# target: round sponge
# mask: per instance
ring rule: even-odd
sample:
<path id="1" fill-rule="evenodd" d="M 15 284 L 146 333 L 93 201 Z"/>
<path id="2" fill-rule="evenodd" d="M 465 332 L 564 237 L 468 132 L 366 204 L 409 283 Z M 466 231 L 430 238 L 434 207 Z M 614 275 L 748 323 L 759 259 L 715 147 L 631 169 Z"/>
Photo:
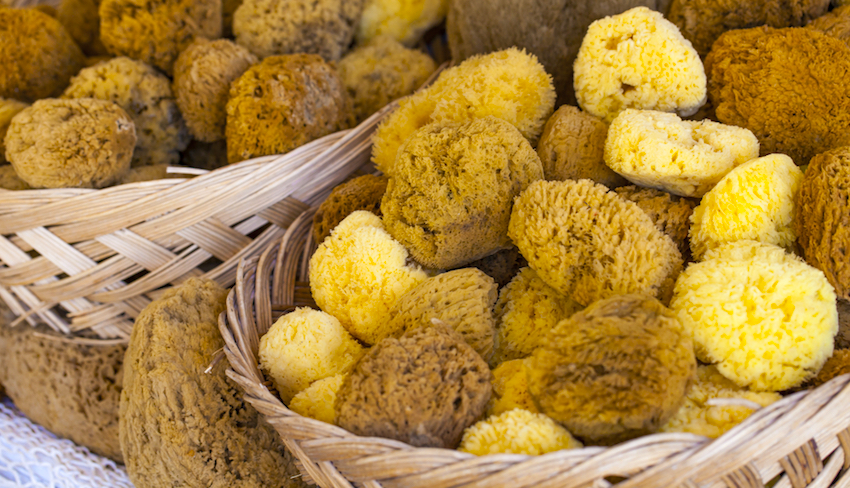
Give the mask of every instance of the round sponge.
<path id="1" fill-rule="evenodd" d="M 300 308 L 279 318 L 260 340 L 258 356 L 261 368 L 267 372 L 272 379 L 282 400 L 288 404 L 293 397 L 316 381 L 349 371 L 364 353 L 363 347 L 342 327 L 337 319 L 323 312 L 307 308 Z"/>
<path id="2" fill-rule="evenodd" d="M 312 233 L 315 244 L 320 244 L 342 220 L 356 210 L 366 210 L 380 216 L 380 204 L 386 189 L 388 180 L 385 176 L 365 175 L 350 180 L 335 187 L 330 194 L 320 206 L 313 219 Z"/>
<path id="3" fill-rule="evenodd" d="M 690 218 L 699 201 L 678 197 L 662 191 L 630 185 L 615 189 L 616 193 L 621 197 L 637 204 L 639 208 L 645 212 L 655 224 L 658 229 L 670 237 L 677 246 L 684 259 L 687 261 L 686 256 L 690 256 L 690 246 L 688 238 L 690 227 Z"/>
<path id="4" fill-rule="evenodd" d="M 6 133 L 13 117 L 30 105 L 13 99 L 6 99 L 0 98 L 0 164 L 6 163 L 5 154 L 5 144 L 4 142 Z"/>
<path id="5" fill-rule="evenodd" d="M 755 390 L 780 391 L 796 386 L 818 371 L 833 351 L 833 339 L 838 329 L 835 293 L 823 273 L 778 247 L 749 240 L 744 240 L 723 245 L 706 253 L 704 261 L 690 266 L 678 279 L 671 306 L 694 340 L 697 357 L 705 363 L 716 363 L 719 371 L 738 385 Z"/>
<path id="6" fill-rule="evenodd" d="M 487 406 L 486 416 L 494 416 L 518 408 L 534 413 L 539 412 L 529 392 L 525 366 L 527 360 L 517 359 L 504 362 L 493 370 L 493 394 Z"/>
<path id="7" fill-rule="evenodd" d="M 301 415 L 328 423 L 333 424 L 336 416 L 335 405 L 337 394 L 346 376 L 345 374 L 339 374 L 316 381 L 307 388 L 301 391 L 294 396 L 290 402 L 289 407 L 292 411 Z"/>
<path id="8" fill-rule="evenodd" d="M 357 40 L 359 44 L 363 44 L 374 38 L 383 35 L 387 35 L 409 46 L 414 45 L 428 29 L 439 24 L 445 17 L 448 6 L 450 0 L 365 0 L 362 17 L 357 30 Z"/>
<path id="9" fill-rule="evenodd" d="M 490 454 L 507 453 L 531 455 L 535 456 L 564 449 L 574 449 L 583 447 L 581 443 L 572 437 L 569 432 L 550 418 L 540 413 L 534 413 L 521 409 L 515 409 L 479 422 L 465 430 L 458 450 L 481 456 Z"/>
<path id="10" fill-rule="evenodd" d="M 690 242 L 694 258 L 700 260 L 706 251 L 724 243 L 745 239 L 755 240 L 780 246 L 790 250 L 797 236 L 792 225 L 795 214 L 795 200 L 804 175 L 789 157 L 778 153 L 747 162 L 731 171 L 709 192 L 705 195 L 691 217 Z"/>

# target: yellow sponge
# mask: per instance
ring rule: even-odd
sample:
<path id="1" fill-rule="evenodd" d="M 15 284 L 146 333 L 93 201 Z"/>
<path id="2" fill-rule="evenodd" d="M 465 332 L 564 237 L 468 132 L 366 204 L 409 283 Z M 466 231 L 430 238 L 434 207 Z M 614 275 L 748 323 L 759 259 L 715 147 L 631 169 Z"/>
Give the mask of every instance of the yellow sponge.
<path id="1" fill-rule="evenodd" d="M 505 453 L 539 455 L 564 449 L 572 449 L 584 447 L 569 432 L 550 418 L 542 414 L 520 409 L 515 409 L 479 422 L 466 429 L 458 450 L 481 456 L 490 454 Z"/>
<path id="2" fill-rule="evenodd" d="M 697 370 L 697 380 L 688 393 L 682 407 L 669 421 L 660 428 L 659 432 L 686 432 L 713 438 L 717 438 L 746 419 L 755 411 L 757 406 L 765 407 L 783 398 L 776 392 L 752 392 L 739 387 L 719 373 L 715 366 L 699 366 Z M 722 400 L 716 404 L 710 403 L 717 400 Z"/>
<path id="3" fill-rule="evenodd" d="M 792 225 L 795 212 L 795 199 L 802 182 L 803 174 L 789 157 L 781 154 L 772 154 L 740 165 L 722 178 L 714 188 L 705 195 L 691 216 L 692 226 L 690 232 L 691 249 L 694 258 L 700 260 L 706 251 L 724 243 L 745 239 L 750 239 L 791 249 L 797 236 Z"/>
<path id="4" fill-rule="evenodd" d="M 294 311 L 281 317 L 260 340 L 259 351 L 260 366 L 272 379 L 283 401 L 289 403 L 295 394 L 305 389 L 315 381 L 349 371 L 365 352 L 362 346 L 350 336 L 337 319 L 326 313 L 308 308 L 299 308 Z"/>
<path id="5" fill-rule="evenodd" d="M 525 360 L 517 359 L 504 362 L 492 371 L 493 375 L 493 393 L 487 405 L 486 416 L 498 415 L 517 408 L 524 409 L 534 413 L 539 412 L 529 392 L 525 367 Z"/>
<path id="6" fill-rule="evenodd" d="M 333 424 L 336 416 L 335 407 L 336 396 L 347 374 L 338 374 L 317 381 L 294 396 L 290 402 L 289 407 L 292 411 L 301 415 L 328 423 Z"/>
<path id="7" fill-rule="evenodd" d="M 357 38 L 358 44 L 364 44 L 379 35 L 388 35 L 409 46 L 414 45 L 426 31 L 441 22 L 445 17 L 448 6 L 448 0 L 365 0 L 362 15 L 357 31 Z"/>
<path id="8" fill-rule="evenodd" d="M 671 306 L 686 329 L 692 334 L 697 358 L 706 363 L 716 363 L 719 371 L 738 385 L 759 391 L 781 391 L 795 386 L 817 373 L 833 352 L 833 339 L 838 329 L 838 322 L 835 292 L 822 272 L 808 265 L 799 258 L 786 253 L 779 247 L 750 240 L 745 240 L 723 245 L 706 253 L 704 261 L 690 266 L 677 280 Z"/>
<path id="9" fill-rule="evenodd" d="M 368 344 L 374 344 L 392 332 L 389 328 L 389 312 L 401 296 L 427 278 L 426 272 L 416 265 L 408 265 L 408 251 L 387 233 L 380 218 L 367 211 L 355 211 L 343 220 L 322 243 L 311 257 L 309 279 L 313 298 L 320 308 L 337 318 L 343 326 L 356 338 Z"/>

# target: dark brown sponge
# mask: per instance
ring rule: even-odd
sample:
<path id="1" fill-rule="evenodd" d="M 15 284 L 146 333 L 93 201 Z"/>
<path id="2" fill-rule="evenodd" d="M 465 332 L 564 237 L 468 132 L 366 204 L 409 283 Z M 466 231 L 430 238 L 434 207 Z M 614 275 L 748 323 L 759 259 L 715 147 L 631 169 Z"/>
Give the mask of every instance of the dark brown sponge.
<path id="1" fill-rule="evenodd" d="M 312 233 L 315 244 L 320 244 L 342 220 L 356 210 L 366 210 L 381 217 L 380 205 L 387 186 L 388 179 L 384 176 L 364 175 L 350 180 L 334 188 L 329 196 L 320 206 L 313 220 Z"/>
<path id="2" fill-rule="evenodd" d="M 392 338 L 385 339 L 371 349 L 345 380 L 337 396 L 337 424 L 357 435 L 391 438 L 419 447 L 455 448 L 459 443 L 464 429 L 475 422 L 483 414 L 491 393 L 492 375 L 485 361 L 452 329 L 446 325 L 441 323 L 416 328 L 398 339 Z"/>
<path id="3" fill-rule="evenodd" d="M 669 236 L 678 247 L 683 257 L 690 256 L 690 247 L 688 236 L 690 225 L 690 217 L 699 201 L 673 195 L 663 191 L 631 185 L 615 189 L 619 196 L 637 204 L 639 208 L 645 212 L 655 224 L 657 229 Z"/>
<path id="4" fill-rule="evenodd" d="M 500 288 L 507 285 L 520 270 L 528 264 L 515 246 L 510 248 L 501 250 L 495 253 L 468 264 L 467 267 L 479 269 L 493 279 Z"/>

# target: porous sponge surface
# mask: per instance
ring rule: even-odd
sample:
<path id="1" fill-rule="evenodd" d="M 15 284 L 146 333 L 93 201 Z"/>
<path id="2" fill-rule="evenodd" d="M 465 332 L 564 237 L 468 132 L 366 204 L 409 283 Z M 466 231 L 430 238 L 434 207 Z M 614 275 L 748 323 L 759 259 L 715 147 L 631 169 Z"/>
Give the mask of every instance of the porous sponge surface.
<path id="1" fill-rule="evenodd" d="M 407 265 L 409 255 L 406 249 L 386 232 L 380 218 L 367 211 L 355 211 L 343 220 L 321 244 L 311 258 L 310 263 L 309 279 L 313 298 L 322 310 L 336 317 L 353 336 L 368 344 L 376 344 L 381 338 L 389 336 L 389 312 L 399 298 L 428 277 L 418 265 Z"/>
<path id="2" fill-rule="evenodd" d="M 410 45 L 416 43 L 424 32 L 435 25 L 439 24 L 446 14 L 448 7 L 449 0 L 365 0 L 362 15 L 357 31 L 357 40 L 359 44 L 363 44 L 380 35 L 388 35 L 405 44 Z"/>
<path id="3" fill-rule="evenodd" d="M 317 381 L 294 396 L 289 406 L 292 411 L 301 415 L 328 423 L 334 424 L 336 415 L 335 406 L 336 396 L 345 378 L 346 374 L 338 374 Z"/>
<path id="4" fill-rule="evenodd" d="M 493 393 L 487 405 L 486 416 L 494 416 L 519 408 L 534 413 L 539 412 L 529 392 L 525 367 L 526 360 L 516 359 L 501 363 L 498 367 L 492 370 L 493 376 Z"/>
<path id="5" fill-rule="evenodd" d="M 690 266 L 677 280 L 671 307 L 694 339 L 695 352 L 701 361 L 716 364 L 719 372 L 739 386 L 759 391 L 781 391 L 797 385 L 815 374 L 832 354 L 834 337 L 838 329 L 835 292 L 822 272 L 808 265 L 799 258 L 786 253 L 779 247 L 750 240 L 745 240 L 723 245 L 708 252 L 704 261 Z"/>
<path id="6" fill-rule="evenodd" d="M 569 432 L 550 418 L 540 413 L 534 413 L 521 409 L 516 409 L 479 422 L 466 429 L 458 450 L 481 456 L 490 454 L 507 453 L 533 455 L 539 455 L 564 449 L 572 449 L 584 447 L 581 443 L 572 437 Z"/>

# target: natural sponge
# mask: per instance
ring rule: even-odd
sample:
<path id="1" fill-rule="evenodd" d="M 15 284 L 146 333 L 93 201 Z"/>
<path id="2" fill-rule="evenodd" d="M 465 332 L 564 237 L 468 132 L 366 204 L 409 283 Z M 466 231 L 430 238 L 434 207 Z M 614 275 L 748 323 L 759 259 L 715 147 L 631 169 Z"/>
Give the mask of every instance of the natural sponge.
<path id="1" fill-rule="evenodd" d="M 686 432 L 713 438 L 717 438 L 735 426 L 742 422 L 760 407 L 765 407 L 781 399 L 780 395 L 774 392 L 752 392 L 739 387 L 719 373 L 715 366 L 699 366 L 697 370 L 697 380 L 687 394 L 684 404 L 670 420 L 660 428 L 659 432 Z"/>
<path id="2" fill-rule="evenodd" d="M 245 47 L 261 59 L 275 55 L 301 53 L 318 55 L 328 61 L 337 61 L 344 55 L 353 38 L 355 29 L 363 8 L 363 0 L 244 0 L 233 14 L 233 30 L 237 43 Z"/>
<path id="3" fill-rule="evenodd" d="M 406 48 L 390 36 L 381 36 L 372 40 L 368 45 L 356 48 L 338 62 L 338 69 L 353 104 L 354 115 L 358 121 L 362 121 L 394 100 L 412 93 L 423 84 L 436 69 L 435 61 L 428 55 L 418 50 Z"/>
<path id="4" fill-rule="evenodd" d="M 222 35 L 222 2 L 218 0 L 101 0 L 99 11 L 101 22 L 100 34 L 102 41 L 109 53 L 119 56 L 126 56 L 153 65 L 171 76 L 174 63 L 180 52 L 192 43 L 197 36 L 215 40 Z"/>
<path id="5" fill-rule="evenodd" d="M 289 407 L 292 411 L 301 415 L 328 423 L 333 424 L 336 416 L 335 405 L 338 390 L 340 389 L 345 378 L 345 374 L 339 374 L 316 381 L 307 388 L 301 391 L 292 398 Z"/>
<path id="6" fill-rule="evenodd" d="M 507 231 L 513 199 L 533 182 L 542 178 L 543 174 L 539 158 L 529 143 L 514 126 L 491 115 L 484 118 L 463 122 L 445 122 L 428 125 L 415 132 L 400 149 L 381 206 L 387 231 L 407 247 L 417 261 L 428 267 L 450 269 L 464 265 L 510 246 Z"/>
<path id="7" fill-rule="evenodd" d="M 662 190 L 685 197 L 701 197 L 715 186 L 718 181 L 736 166 L 759 157 L 759 142 L 750 130 L 706 120 L 700 121 L 684 121 L 674 114 L 654 111 L 627 109 L 619 114 L 611 124 L 605 144 L 604 160 L 609 167 L 635 184 Z"/>
<path id="8" fill-rule="evenodd" d="M 55 19 L 35 9 L 0 8 L 0 92 L 0 97 L 31 101 L 58 95 L 67 85 L 71 77 L 83 67 L 84 59 L 83 53 L 62 25 Z"/>
<path id="9" fill-rule="evenodd" d="M 227 117 L 226 130 L 228 161 L 234 163 L 259 156 L 285 153 L 322 136 L 348 128 L 352 120 L 350 104 L 342 82 L 334 68 L 315 55 L 296 54 L 281 56 L 272 56 L 253 66 L 231 84 L 229 99 L 226 106 Z"/>
<path id="10" fill-rule="evenodd" d="M 347 373 L 364 353 L 362 346 L 342 327 L 337 319 L 326 313 L 307 308 L 299 308 L 278 319 L 260 340 L 258 356 L 260 365 L 271 377 L 283 401 L 289 403 L 293 396 L 310 386 L 313 382 L 336 375 Z"/>
<path id="11" fill-rule="evenodd" d="M 398 335 L 417 327 L 431 325 L 433 320 L 439 320 L 461 334 L 463 338 L 486 362 L 493 355 L 495 322 L 492 311 L 497 298 L 497 286 L 489 276 L 474 268 L 466 268 L 443 273 L 424 281 L 409 291 L 398 300 L 391 313 L 390 328 Z"/>
<path id="12" fill-rule="evenodd" d="M 315 244 L 320 244 L 342 220 L 353 212 L 359 210 L 365 210 L 380 216 L 380 203 L 385 192 L 388 180 L 385 176 L 363 175 L 341 184 L 334 188 L 331 193 L 320 206 L 313 219 L 312 233 Z"/>
<path id="13" fill-rule="evenodd" d="M 467 267 L 477 268 L 492 278 L 499 287 L 505 286 L 518 273 L 520 269 L 528 265 L 515 246 L 507 249 L 503 249 L 491 255 L 469 263 Z"/>
<path id="14" fill-rule="evenodd" d="M 493 393 L 487 407 L 486 416 L 498 415 L 517 408 L 521 408 L 533 413 L 539 412 L 528 390 L 528 386 L 525 366 L 526 360 L 517 359 L 503 362 L 493 370 Z"/>
<path id="15" fill-rule="evenodd" d="M 604 156 L 605 143 L 608 132 L 608 125 L 599 118 L 584 112 L 573 106 L 564 105 L 555 112 L 545 125 L 537 149 L 543 168 L 545 180 L 589 179 L 613 189 L 628 184 L 628 181 L 605 165 Z"/>
<path id="16" fill-rule="evenodd" d="M 845 4 L 819 17 L 808 23 L 807 27 L 817 30 L 843 41 L 846 45 L 850 46 L 850 4 Z"/>
<path id="17" fill-rule="evenodd" d="M 337 424 L 356 435 L 382 437 L 406 442 L 417 447 L 432 447 L 455 448 L 460 440 L 463 430 L 480 417 L 491 394 L 491 374 L 484 361 L 451 327 L 441 324 L 414 329 L 398 339 L 388 338 L 371 349 L 345 380 L 337 395 Z"/>
<path id="18" fill-rule="evenodd" d="M 389 327 L 390 310 L 401 296 L 428 277 L 418 265 L 408 265 L 408 251 L 386 232 L 380 218 L 366 211 L 355 211 L 343 220 L 321 244 L 310 259 L 309 278 L 313 298 L 322 310 L 336 317 L 353 336 L 368 344 L 375 344 L 392 333 Z"/>
<path id="19" fill-rule="evenodd" d="M 481 456 L 490 454 L 507 453 L 531 455 L 535 456 L 564 449 L 574 449 L 583 447 L 581 443 L 573 438 L 567 430 L 545 415 L 521 409 L 516 409 L 483 420 L 466 429 L 458 450 Z"/>
<path id="20" fill-rule="evenodd" d="M 690 232 L 691 248 L 695 259 L 701 259 L 706 251 L 723 243 L 746 239 L 750 239 L 780 246 L 790 250 L 793 246 L 796 234 L 792 225 L 796 213 L 795 200 L 804 175 L 789 157 L 779 154 L 774 154 L 745 163 L 727 174 L 703 199 L 692 215 L 692 226 Z"/>
<path id="21" fill-rule="evenodd" d="M 501 290 L 494 311 L 497 323 L 496 351 L 490 363 L 492 367 L 507 361 L 524 358 L 530 355 L 546 337 L 550 330 L 562 320 L 568 318 L 583 307 L 545 283 L 532 268 L 527 267 L 522 269 L 512 281 Z"/>
<path id="22" fill-rule="evenodd" d="M 821 270 L 834 288 L 837 296 L 845 300 L 850 299 L 850 253 L 850 207 L 850 147 L 841 147 L 815 156 L 811 161 L 802 180 L 796 202 L 797 210 L 794 225 L 802 255 L 807 263 Z"/>
<path id="23" fill-rule="evenodd" d="M 643 295 L 631 294 L 599 301 L 558 324 L 551 332 L 547 341 L 529 358 L 527 372 L 529 389 L 541 412 L 550 416 L 587 443 L 609 445 L 654 432 L 678 410 L 695 375 L 696 363 L 691 339 L 672 311 L 653 298 Z"/>
<path id="24" fill-rule="evenodd" d="M 136 138 L 134 124 L 128 115 L 118 106 L 110 102 L 93 99 L 62 100 L 58 99 L 44 99 L 36 102 L 13 118 L 6 136 L 6 155 L 20 178 L 35 188 L 102 188 L 118 182 L 129 169 Z"/>
<path id="25" fill-rule="evenodd" d="M 546 121 L 554 110 L 555 94 L 550 77 L 534 56 L 514 48 L 489 54 L 471 57 L 456 67 L 445 70 L 430 87 L 400 101 L 399 108 L 387 117 L 378 128 L 373 139 L 373 159 L 378 169 L 391 176 L 399 148 L 415 131 L 430 123 L 441 122 L 458 122 L 490 115 L 500 118 L 512 124 L 532 143 L 536 142 Z"/>
<path id="26" fill-rule="evenodd" d="M 580 47 L 574 66 L 574 84 L 578 102 L 582 109 L 610 123 L 625 108 L 647 109 L 678 113 L 684 117 L 695 113 L 706 101 L 706 76 L 702 62 L 690 43 L 681 34 L 676 26 L 665 19 L 662 14 L 643 7 L 636 7 L 621 14 L 599 20 L 590 25 Z"/>
<path id="27" fill-rule="evenodd" d="M 797 385 L 818 371 L 833 351 L 833 339 L 838 329 L 835 294 L 822 272 L 804 263 L 800 258 L 786 253 L 779 247 L 748 240 L 723 245 L 707 252 L 704 261 L 690 266 L 678 279 L 671 307 L 694 339 L 697 356 L 703 362 L 717 364 L 719 372 L 740 386 L 756 390 L 781 391 Z"/>
<path id="28" fill-rule="evenodd" d="M 0 188 L 13 191 L 28 190 L 32 188 L 29 185 L 19 177 L 14 169 L 14 167 L 8 164 L 0 165 Z"/>
<path id="29" fill-rule="evenodd" d="M 365 0 L 362 17 L 357 29 L 357 40 L 359 44 L 364 44 L 372 39 L 383 35 L 387 35 L 409 46 L 415 44 L 426 31 L 441 22 L 445 16 L 449 0 Z"/>
<path id="30" fill-rule="evenodd" d="M 5 145 L 4 141 L 6 133 L 13 117 L 30 105 L 13 99 L 6 99 L 0 98 L 0 164 L 6 163 L 5 154 Z"/>
<path id="31" fill-rule="evenodd" d="M 850 373 L 850 350 L 845 349 L 835 351 L 832 357 L 827 360 L 823 367 L 817 375 L 807 386 L 817 387 L 825 383 L 838 376 Z"/>
<path id="32" fill-rule="evenodd" d="M 660 231 L 669 236 L 676 245 L 683 257 L 690 255 L 690 247 L 688 237 L 690 226 L 690 218 L 696 205 L 697 201 L 672 195 L 658 190 L 633 186 L 618 187 L 615 191 L 620 197 L 633 202 L 650 217 Z"/>
<path id="33" fill-rule="evenodd" d="M 258 59 L 246 49 L 226 39 L 211 41 L 199 38 L 179 54 L 174 66 L 174 92 L 177 104 L 193 137 L 204 142 L 214 142 L 225 138 L 226 107 L 231 83 L 240 76 L 251 66 L 257 63 Z"/>
<path id="34" fill-rule="evenodd" d="M 187 148 L 190 137 L 174 97 L 170 80 L 148 64 L 125 57 L 118 57 L 82 70 L 71 81 L 70 85 L 63 94 L 63 98 L 71 99 L 88 97 L 111 101 L 123 109 L 132 118 L 137 130 L 137 140 L 133 156 L 133 166 L 139 166 L 157 164 L 176 164 L 179 159 L 179 152 Z"/>
<path id="35" fill-rule="evenodd" d="M 826 13 L 830 0 L 672 0 L 667 18 L 679 28 L 683 36 L 691 42 L 702 58 L 708 54 L 717 38 L 726 31 L 764 25 L 775 27 L 801 27 Z"/>
<path id="36" fill-rule="evenodd" d="M 583 305 L 615 295 L 640 292 L 666 299 L 682 266 L 682 258 L 675 244 L 669 237 L 658 230 L 647 214 L 635 204 L 621 198 L 603 186 L 587 180 L 559 182 L 539 181 L 533 184 L 516 199 L 510 220 L 509 235 L 541 279 L 556 290 Z"/>
<path id="37" fill-rule="evenodd" d="M 760 141 L 760 155 L 775 153 L 786 154 L 799 164 L 804 164 L 817 154 L 836 147 L 850 145 L 850 132 L 844 129 L 850 124 L 850 81 L 845 75 L 850 69 L 850 47 L 839 40 L 813 29 L 801 28 L 774 29 L 767 27 L 728 31 L 715 42 L 704 63 L 709 82 L 709 95 L 719 121 L 751 130 Z"/>
<path id="38" fill-rule="evenodd" d="M 100 0 L 61 0 L 57 8 L 56 18 L 66 29 L 70 35 L 87 56 L 96 56 L 108 54 L 100 39 L 100 19 L 98 11 Z"/>

